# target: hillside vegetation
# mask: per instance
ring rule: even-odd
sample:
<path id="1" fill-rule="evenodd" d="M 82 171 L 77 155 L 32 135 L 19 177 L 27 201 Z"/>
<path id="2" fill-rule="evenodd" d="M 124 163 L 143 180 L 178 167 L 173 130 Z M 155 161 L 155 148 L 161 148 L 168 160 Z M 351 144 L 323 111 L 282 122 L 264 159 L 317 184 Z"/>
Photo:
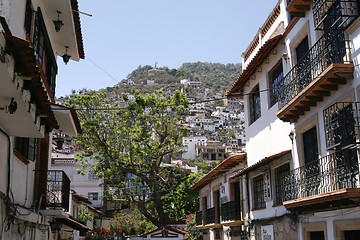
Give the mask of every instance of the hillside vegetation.
<path id="1" fill-rule="evenodd" d="M 170 69 L 167 67 L 163 67 L 155 68 L 149 65 L 141 66 L 134 70 L 123 80 L 118 84 L 113 87 L 108 87 L 107 90 L 111 92 L 122 93 L 127 92 L 131 92 L 135 89 L 139 89 L 142 93 L 149 93 L 160 89 L 168 91 L 168 90 L 172 91 L 181 88 L 180 80 L 185 79 L 192 81 L 202 82 L 201 88 L 208 88 L 217 93 L 225 94 L 240 75 L 242 70 L 241 64 L 226 64 L 202 62 L 198 62 L 194 63 L 184 63 L 179 69 Z"/>

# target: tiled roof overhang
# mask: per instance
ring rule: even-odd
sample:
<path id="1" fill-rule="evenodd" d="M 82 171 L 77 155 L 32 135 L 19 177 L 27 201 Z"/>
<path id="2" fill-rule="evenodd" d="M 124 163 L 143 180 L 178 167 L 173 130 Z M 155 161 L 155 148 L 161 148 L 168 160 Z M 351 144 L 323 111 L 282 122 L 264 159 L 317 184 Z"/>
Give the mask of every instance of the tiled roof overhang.
<path id="1" fill-rule="evenodd" d="M 59 127 L 53 112 L 51 108 L 50 102 L 48 99 L 48 95 L 42 83 L 40 74 L 40 70 L 37 65 L 36 60 L 34 49 L 31 45 L 29 41 L 13 36 L 12 36 L 14 47 L 13 55 L 15 59 L 15 65 L 16 71 L 25 76 L 31 77 L 31 80 L 25 82 L 24 87 L 29 89 L 31 93 L 33 101 L 35 102 L 36 106 L 39 106 L 42 112 L 38 114 L 46 115 L 45 121 L 47 126 L 58 129 Z"/>
<path id="2" fill-rule="evenodd" d="M 262 159 L 256 163 L 246 168 L 245 168 L 239 172 L 231 176 L 230 178 L 235 178 L 248 173 L 258 168 L 270 163 L 271 162 L 291 152 L 291 150 L 286 150 L 268 157 L 266 157 Z"/>
<path id="3" fill-rule="evenodd" d="M 78 200 L 78 201 L 87 203 L 92 204 L 92 202 L 87 198 L 78 194 L 73 193 L 72 196 Z"/>
<path id="4" fill-rule="evenodd" d="M 56 220 L 74 229 L 79 230 L 90 230 L 89 228 L 82 224 L 70 218 L 56 218 Z"/>
<path id="5" fill-rule="evenodd" d="M 89 209 L 90 209 L 94 212 L 98 214 L 99 216 L 103 215 L 103 212 L 89 205 L 87 205 Z"/>
<path id="6" fill-rule="evenodd" d="M 200 190 L 202 187 L 206 185 L 218 176 L 226 172 L 230 169 L 241 163 L 246 161 L 246 154 L 237 154 L 239 155 L 234 155 L 228 158 L 221 163 L 213 169 L 206 175 L 190 187 L 191 190 Z"/>
<path id="7" fill-rule="evenodd" d="M 71 0 L 71 4 L 73 12 L 72 11 L 74 24 L 75 26 L 75 30 L 77 42 L 79 56 L 82 60 L 83 59 L 85 58 L 83 42 L 81 27 L 79 12 L 78 5 L 78 1 L 76 0 Z"/>
<path id="8" fill-rule="evenodd" d="M 243 97 L 239 92 L 244 85 L 247 80 L 253 75 L 257 68 L 261 65 L 264 60 L 276 46 L 283 36 L 284 35 L 280 34 L 266 41 L 264 45 L 260 48 L 255 56 L 241 74 L 238 79 L 233 85 L 232 87 L 226 95 L 226 97 L 231 98 Z"/>

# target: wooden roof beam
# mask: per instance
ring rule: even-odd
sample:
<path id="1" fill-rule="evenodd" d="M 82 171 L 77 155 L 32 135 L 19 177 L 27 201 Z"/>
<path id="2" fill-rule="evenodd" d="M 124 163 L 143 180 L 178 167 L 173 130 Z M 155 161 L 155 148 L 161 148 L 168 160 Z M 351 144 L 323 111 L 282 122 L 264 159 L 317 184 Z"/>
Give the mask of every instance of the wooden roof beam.
<path id="1" fill-rule="evenodd" d="M 307 101 L 303 100 L 304 101 L 300 101 L 300 104 L 306 107 L 316 106 L 316 103 L 315 103 L 311 101 Z"/>
<path id="2" fill-rule="evenodd" d="M 316 104 L 316 102 L 318 102 L 323 101 L 323 97 L 321 96 L 306 96 L 306 99 L 310 100 L 312 103 L 313 104 L 315 104 L 314 107 Z"/>
<path id="3" fill-rule="evenodd" d="M 328 78 L 327 81 L 332 83 L 340 85 L 339 84 L 345 85 L 346 83 L 346 79 L 344 78 Z"/>
<path id="4" fill-rule="evenodd" d="M 322 96 L 320 97 L 325 96 L 330 96 L 330 92 L 329 91 L 321 90 L 313 90 L 312 92 L 318 96 Z"/>
<path id="5" fill-rule="evenodd" d="M 321 84 L 320 87 L 325 90 L 329 91 L 338 90 L 338 86 L 335 84 Z"/>
<path id="6" fill-rule="evenodd" d="M 297 110 L 305 112 L 305 111 L 309 111 L 310 109 L 310 105 L 306 106 L 296 105 L 298 106 L 294 106 Z"/>
<path id="7" fill-rule="evenodd" d="M 294 5 L 294 9 L 295 8 L 302 11 L 306 11 L 310 10 L 310 5 Z"/>
<path id="8" fill-rule="evenodd" d="M 301 18 L 305 17 L 305 13 L 303 12 L 291 11 L 290 14 L 295 17 L 300 17 Z"/>

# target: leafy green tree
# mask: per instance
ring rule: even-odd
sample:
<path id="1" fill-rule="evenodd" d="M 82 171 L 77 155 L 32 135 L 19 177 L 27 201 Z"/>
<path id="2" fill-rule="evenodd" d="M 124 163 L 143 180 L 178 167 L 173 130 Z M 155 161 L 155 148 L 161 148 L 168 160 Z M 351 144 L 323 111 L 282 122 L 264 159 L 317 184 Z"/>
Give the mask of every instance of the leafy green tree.
<path id="1" fill-rule="evenodd" d="M 135 209 L 128 209 L 118 212 L 110 222 L 110 229 L 115 228 L 113 229 L 123 228 L 126 234 L 129 235 L 140 235 L 142 234 L 150 231 L 156 229 L 156 226 L 147 220 L 138 210 L 139 209 L 133 208 Z"/>
<path id="2" fill-rule="evenodd" d="M 178 220 L 182 220 L 186 219 L 187 215 L 199 211 L 199 200 L 198 202 L 199 195 L 198 191 L 194 191 L 190 189 L 191 184 L 192 185 L 203 176 L 198 173 L 193 173 L 185 176 L 181 179 L 181 183 L 177 187 L 171 194 L 164 196 L 164 205 L 166 205 L 166 213 L 172 218 Z"/>
<path id="3" fill-rule="evenodd" d="M 169 194 L 176 188 L 164 188 L 169 182 L 172 175 L 164 177 L 163 168 L 161 164 L 166 155 L 176 152 L 181 144 L 182 138 L 187 132 L 178 124 L 183 115 L 188 102 L 187 98 L 178 91 L 173 95 L 169 95 L 159 92 L 150 95 L 142 96 L 139 91 L 135 91 L 135 101 L 131 101 L 124 95 L 125 106 L 113 103 L 104 92 L 85 92 L 81 91 L 70 96 L 67 102 L 68 106 L 77 109 L 83 109 L 78 114 L 83 132 L 77 139 L 77 144 L 86 150 L 77 156 L 84 167 L 89 165 L 86 159 L 96 160 L 92 167 L 93 171 L 100 177 L 104 177 L 105 185 L 111 187 L 112 195 L 117 194 L 125 200 L 135 205 L 146 218 L 157 226 L 163 226 L 173 221 L 166 212 L 163 201 L 163 197 Z"/>

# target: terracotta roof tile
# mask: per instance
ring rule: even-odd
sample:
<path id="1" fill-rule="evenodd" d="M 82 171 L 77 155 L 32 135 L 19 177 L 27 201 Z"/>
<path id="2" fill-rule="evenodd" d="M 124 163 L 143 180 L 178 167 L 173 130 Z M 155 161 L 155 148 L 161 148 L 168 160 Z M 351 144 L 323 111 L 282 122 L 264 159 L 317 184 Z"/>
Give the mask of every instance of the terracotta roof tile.
<path id="1" fill-rule="evenodd" d="M 243 175 L 249 172 L 267 164 L 291 152 L 291 150 L 287 150 L 281 152 L 262 159 L 256 163 L 250 166 L 245 168 L 239 172 L 231 176 L 230 178 L 235 178 L 239 176 Z"/>

